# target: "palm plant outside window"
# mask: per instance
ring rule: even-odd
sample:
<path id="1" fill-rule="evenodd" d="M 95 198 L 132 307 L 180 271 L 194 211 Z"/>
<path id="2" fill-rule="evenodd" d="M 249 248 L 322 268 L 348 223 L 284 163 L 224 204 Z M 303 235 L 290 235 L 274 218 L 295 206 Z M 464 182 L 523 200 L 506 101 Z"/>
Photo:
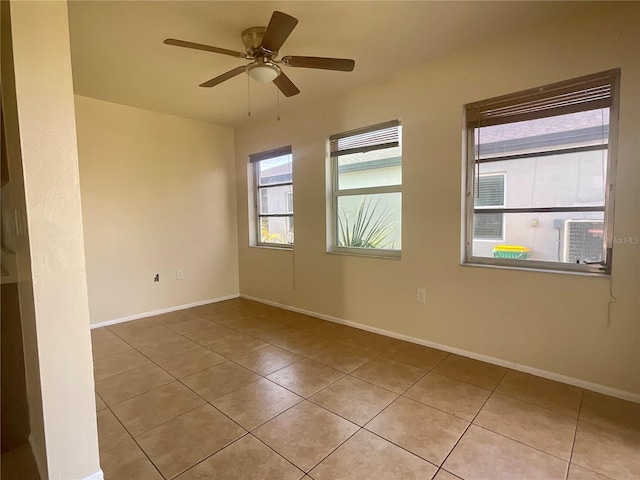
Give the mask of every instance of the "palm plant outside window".
<path id="1" fill-rule="evenodd" d="M 330 146 L 332 173 L 332 241 L 330 251 L 337 253 L 342 253 L 394 257 L 400 257 L 401 248 L 402 174 L 401 131 L 400 121 L 388 122 L 330 136 Z"/>

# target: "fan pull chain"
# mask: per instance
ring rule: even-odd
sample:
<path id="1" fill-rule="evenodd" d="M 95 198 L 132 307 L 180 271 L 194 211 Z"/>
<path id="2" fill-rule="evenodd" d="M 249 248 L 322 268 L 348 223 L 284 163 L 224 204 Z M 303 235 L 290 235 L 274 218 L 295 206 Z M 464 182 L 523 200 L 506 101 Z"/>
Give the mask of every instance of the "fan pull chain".
<path id="1" fill-rule="evenodd" d="M 248 75 L 247 76 L 247 83 L 248 101 L 248 115 L 250 118 L 251 114 L 251 102 L 250 87 L 250 83 L 251 81 Z"/>
<path id="2" fill-rule="evenodd" d="M 277 112 L 277 121 L 280 121 L 280 107 L 279 102 L 280 94 L 279 89 L 276 89 L 276 94 Z"/>

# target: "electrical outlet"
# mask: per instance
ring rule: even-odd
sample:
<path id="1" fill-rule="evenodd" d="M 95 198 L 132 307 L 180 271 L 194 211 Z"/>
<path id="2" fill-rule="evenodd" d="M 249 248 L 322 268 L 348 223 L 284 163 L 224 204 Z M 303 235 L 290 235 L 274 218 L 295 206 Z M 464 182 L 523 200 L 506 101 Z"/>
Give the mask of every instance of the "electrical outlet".
<path id="1" fill-rule="evenodd" d="M 425 289 L 418 288 L 416 291 L 416 301 L 419 303 L 426 303 L 426 293 Z"/>
<path id="2" fill-rule="evenodd" d="M 160 280 L 159 273 L 157 273 L 154 278 L 154 282 L 159 282 Z"/>
<path id="3" fill-rule="evenodd" d="M 178 269 L 176 272 L 176 279 L 179 280 L 183 280 L 184 278 L 184 271 L 182 269 Z"/>

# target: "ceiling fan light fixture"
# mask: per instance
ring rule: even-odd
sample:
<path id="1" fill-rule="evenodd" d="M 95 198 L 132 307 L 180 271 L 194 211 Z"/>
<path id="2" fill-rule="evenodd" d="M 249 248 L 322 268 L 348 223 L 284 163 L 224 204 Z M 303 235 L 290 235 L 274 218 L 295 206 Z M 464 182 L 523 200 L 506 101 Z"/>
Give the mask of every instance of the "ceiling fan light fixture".
<path id="1" fill-rule="evenodd" d="M 263 83 L 267 83 L 271 82 L 277 78 L 280 74 L 280 68 L 272 62 L 262 62 L 260 63 L 253 63 L 246 66 L 246 71 L 250 78 L 258 82 Z"/>

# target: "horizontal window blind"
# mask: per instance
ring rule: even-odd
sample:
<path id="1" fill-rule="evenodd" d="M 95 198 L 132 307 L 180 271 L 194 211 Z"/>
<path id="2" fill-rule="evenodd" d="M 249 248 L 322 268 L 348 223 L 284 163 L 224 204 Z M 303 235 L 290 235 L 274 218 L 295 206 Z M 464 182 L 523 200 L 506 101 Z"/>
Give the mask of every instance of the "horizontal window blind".
<path id="1" fill-rule="evenodd" d="M 286 146 L 262 152 L 249 155 L 249 159 L 250 163 L 253 163 L 272 158 L 274 158 L 286 155 L 290 155 L 292 152 L 291 146 Z"/>
<path id="2" fill-rule="evenodd" d="M 532 89 L 479 102 L 465 105 L 467 127 L 476 128 L 560 115 L 582 111 L 610 107 L 612 103 L 613 91 L 620 69 L 616 69 L 583 77 L 569 81 L 556 83 L 545 87 Z"/>
<path id="3" fill-rule="evenodd" d="M 370 151 L 395 147 L 399 146 L 400 138 L 400 134 L 399 130 L 400 122 L 396 120 L 380 124 L 339 134 L 330 136 L 330 152 L 332 157 L 357 153 L 362 153 Z"/>

